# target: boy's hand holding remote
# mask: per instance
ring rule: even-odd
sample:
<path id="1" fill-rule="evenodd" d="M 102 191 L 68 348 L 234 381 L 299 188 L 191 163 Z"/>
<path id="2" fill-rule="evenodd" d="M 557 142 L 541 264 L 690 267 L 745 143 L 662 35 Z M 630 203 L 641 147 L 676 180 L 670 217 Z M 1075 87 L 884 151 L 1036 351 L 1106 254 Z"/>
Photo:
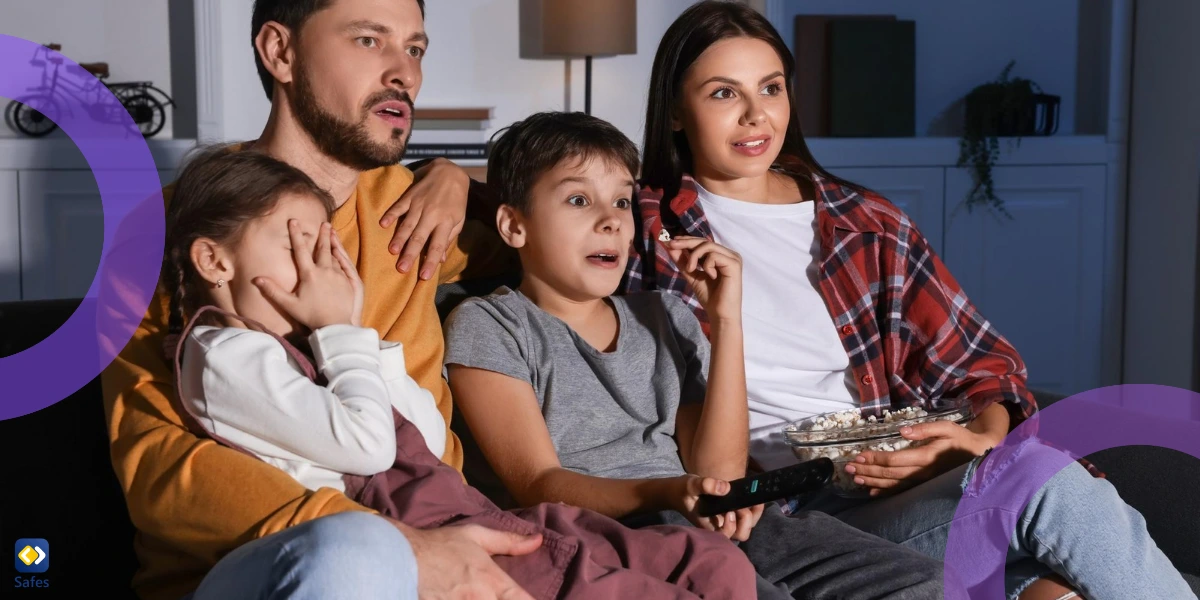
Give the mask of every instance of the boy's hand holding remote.
<path id="1" fill-rule="evenodd" d="M 762 504 L 710 517 L 705 517 L 698 514 L 697 507 L 701 495 L 723 496 L 732 490 L 729 482 L 719 479 L 689 474 L 676 479 L 679 485 L 674 497 L 673 509 L 686 517 L 695 525 L 707 530 L 720 532 L 728 538 L 743 542 L 749 538 L 751 530 L 758 522 L 764 509 Z"/>

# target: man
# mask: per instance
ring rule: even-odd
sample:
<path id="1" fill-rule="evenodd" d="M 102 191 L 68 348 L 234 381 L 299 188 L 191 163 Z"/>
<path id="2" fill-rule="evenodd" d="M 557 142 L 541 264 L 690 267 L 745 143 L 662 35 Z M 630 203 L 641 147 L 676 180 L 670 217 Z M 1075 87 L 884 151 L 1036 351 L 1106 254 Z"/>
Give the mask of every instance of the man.
<path id="1" fill-rule="evenodd" d="M 539 547 L 538 539 L 475 527 L 451 527 L 419 531 L 393 521 L 385 528 L 369 509 L 330 489 L 307 490 L 278 469 L 188 432 L 173 407 L 173 374 L 160 350 L 166 334 L 166 293 L 160 288 L 134 338 L 102 375 L 113 462 L 138 534 L 135 543 L 141 566 L 133 584 L 140 597 L 178 599 L 196 590 L 197 597 L 394 597 L 419 582 L 422 596 L 475 588 L 500 597 L 526 597 L 488 555 L 527 553 Z M 428 43 L 423 28 L 424 3 L 418 0 L 258 0 L 251 24 L 256 63 L 273 110 L 261 135 L 248 145 L 299 167 L 340 201 L 338 232 L 368 285 L 380 291 L 365 307 L 383 336 L 403 342 L 413 376 L 434 394 L 448 423 L 451 399 L 441 375 L 442 333 L 433 300 L 437 284 L 468 276 L 467 255 L 473 253 L 472 270 L 487 270 L 487 258 L 506 259 L 485 226 L 464 220 L 469 178 L 449 161 L 432 161 L 415 176 L 399 165 L 411 127 L 411 103 L 421 85 L 421 61 Z M 444 462 L 461 469 L 461 446 L 449 431 Z M 369 21 L 345 18 L 350 13 L 381 16 Z M 385 213 L 356 210 L 368 206 L 392 207 Z"/>

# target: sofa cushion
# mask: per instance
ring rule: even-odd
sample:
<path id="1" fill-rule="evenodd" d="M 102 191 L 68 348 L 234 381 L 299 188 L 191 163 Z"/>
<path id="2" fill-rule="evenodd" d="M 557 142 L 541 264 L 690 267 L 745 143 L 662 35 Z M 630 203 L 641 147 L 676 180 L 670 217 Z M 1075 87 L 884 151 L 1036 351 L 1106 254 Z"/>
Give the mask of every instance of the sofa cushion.
<path id="1" fill-rule="evenodd" d="M 121 490 L 111 465 L 99 379 L 95 379 L 71 396 L 45 409 L 14 419 L 0 421 L 0 481 L 6 482 L 7 493 L 0 494 L 0 539 L 9 544 L 20 538 L 45 538 L 50 545 L 50 566 L 46 574 L 56 591 L 55 597 L 91 597 L 103 589 L 105 597 L 133 598 L 130 582 L 137 565 L 132 545 L 134 532 Z M 0 304 L 0 357 L 13 355 L 49 336 L 77 309 L 94 312 L 94 303 L 74 301 L 50 301 L 46 302 Z"/>

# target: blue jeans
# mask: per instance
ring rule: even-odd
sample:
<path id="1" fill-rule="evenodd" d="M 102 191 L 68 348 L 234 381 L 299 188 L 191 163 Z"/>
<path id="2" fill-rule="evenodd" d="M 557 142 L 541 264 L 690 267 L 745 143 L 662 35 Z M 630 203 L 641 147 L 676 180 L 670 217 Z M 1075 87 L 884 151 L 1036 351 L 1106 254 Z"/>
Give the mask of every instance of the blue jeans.
<path id="1" fill-rule="evenodd" d="M 278 599 L 313 599 L 344 598 L 417 600 L 417 564 L 409 543 L 397 529 L 381 517 L 362 512 L 347 512 L 324 517 L 303 523 L 243 545 L 221 559 L 205 577 L 197 590 L 183 600 Z"/>
<path id="2" fill-rule="evenodd" d="M 1074 461 L 1042 486 L 1021 514 L 1007 553 L 1005 584 L 1007 597 L 1014 600 L 1031 582 L 1056 572 L 1088 600 L 1197 599 L 1182 576 L 1149 536 L 1143 516 L 1123 501 L 1109 481 L 1094 477 L 1081 465 Z M 877 499 L 845 499 L 824 490 L 792 500 L 786 510 L 814 510 L 826 513 L 860 529 L 943 560 L 950 527 L 966 486 L 982 459 L 977 459 L 894 496 Z M 1059 451 L 1038 443 L 1029 443 L 1004 470 L 1007 477 L 1022 471 L 1022 467 Z"/>

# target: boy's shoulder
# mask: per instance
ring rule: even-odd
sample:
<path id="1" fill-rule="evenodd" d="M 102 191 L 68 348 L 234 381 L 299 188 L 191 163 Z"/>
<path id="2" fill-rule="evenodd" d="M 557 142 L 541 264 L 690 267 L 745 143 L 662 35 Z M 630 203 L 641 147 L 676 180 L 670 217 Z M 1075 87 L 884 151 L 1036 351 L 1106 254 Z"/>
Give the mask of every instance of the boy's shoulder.
<path id="1" fill-rule="evenodd" d="M 613 301 L 623 303 L 634 312 L 653 311 L 661 311 L 671 314 L 678 314 L 691 313 L 684 302 L 677 294 L 663 290 L 634 291 L 626 294 L 616 295 L 610 297 Z"/>
<path id="2" fill-rule="evenodd" d="M 529 308 L 533 305 L 518 292 L 502 285 L 491 293 L 486 295 L 469 297 L 460 302 L 450 313 L 446 320 L 446 328 L 477 327 L 484 321 L 497 321 L 503 323 L 524 324 L 529 318 Z"/>

